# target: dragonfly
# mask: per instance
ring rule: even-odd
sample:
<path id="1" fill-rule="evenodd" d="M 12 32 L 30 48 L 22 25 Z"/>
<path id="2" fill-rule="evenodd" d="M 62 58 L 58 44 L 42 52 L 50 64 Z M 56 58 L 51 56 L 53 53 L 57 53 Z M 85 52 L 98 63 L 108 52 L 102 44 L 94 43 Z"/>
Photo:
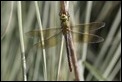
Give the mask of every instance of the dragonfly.
<path id="1" fill-rule="evenodd" d="M 97 35 L 93 34 L 91 34 L 89 32 L 94 31 L 95 31 L 105 26 L 105 23 L 103 22 L 95 22 L 84 24 L 72 25 L 70 25 L 69 18 L 70 17 L 69 14 L 64 13 L 60 13 L 59 16 L 60 16 L 61 24 L 60 28 L 48 28 L 41 30 L 33 30 L 26 33 L 26 35 L 28 35 L 30 37 L 36 37 L 40 38 L 41 36 L 40 37 L 40 32 L 43 32 L 44 37 L 44 41 L 43 39 L 45 46 L 44 44 L 44 48 L 49 48 L 54 46 L 58 43 L 59 39 L 61 42 L 61 36 L 63 35 L 65 39 L 67 51 L 68 62 L 69 64 L 70 71 L 72 71 L 71 64 L 71 58 L 70 60 L 71 53 L 69 49 L 70 46 L 67 45 L 71 43 L 67 43 L 71 40 L 74 40 L 72 41 L 77 43 L 77 42 L 81 43 L 79 42 L 86 43 L 98 43 L 103 41 L 104 39 L 101 37 Z M 35 44 L 33 45 L 36 46 L 42 47 L 41 41 L 40 41 Z M 88 31 L 88 33 L 85 33 L 85 28 L 88 28 L 89 33 Z M 57 40 L 58 37 L 58 42 Z M 72 38 L 74 39 L 71 39 Z"/>

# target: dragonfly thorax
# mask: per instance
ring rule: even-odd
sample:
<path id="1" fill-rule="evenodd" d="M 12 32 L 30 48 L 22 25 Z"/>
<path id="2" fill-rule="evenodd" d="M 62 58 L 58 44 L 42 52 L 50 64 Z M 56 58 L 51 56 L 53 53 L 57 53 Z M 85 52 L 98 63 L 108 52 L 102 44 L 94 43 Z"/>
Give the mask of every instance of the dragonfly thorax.
<path id="1" fill-rule="evenodd" d="M 70 28 L 69 23 L 69 21 L 64 21 L 66 22 L 62 22 L 61 26 L 63 34 L 67 34 L 68 33 Z"/>
<path id="2" fill-rule="evenodd" d="M 64 34 L 68 33 L 69 29 L 69 15 L 64 14 L 60 14 L 61 25 L 63 34 Z"/>

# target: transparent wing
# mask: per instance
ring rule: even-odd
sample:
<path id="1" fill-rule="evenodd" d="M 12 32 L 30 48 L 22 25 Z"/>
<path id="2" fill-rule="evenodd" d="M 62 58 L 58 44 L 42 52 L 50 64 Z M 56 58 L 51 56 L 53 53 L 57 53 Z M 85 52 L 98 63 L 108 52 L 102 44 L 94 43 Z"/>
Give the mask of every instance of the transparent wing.
<path id="1" fill-rule="evenodd" d="M 45 40 L 46 39 L 52 36 L 53 36 L 58 33 L 61 32 L 61 28 L 49 28 L 45 29 L 41 30 L 43 31 L 39 30 L 33 30 L 26 33 L 27 36 L 30 37 L 36 37 L 40 38 L 40 33 L 43 32 L 43 36 Z"/>
<path id="2" fill-rule="evenodd" d="M 98 43 L 103 41 L 105 40 L 101 37 L 93 34 L 88 34 L 77 32 L 75 32 L 71 31 L 73 38 L 74 42 L 78 43 L 82 42 L 80 43 Z"/>
<path id="3" fill-rule="evenodd" d="M 97 30 L 105 26 L 105 23 L 103 22 L 94 22 L 86 24 L 81 24 L 73 26 L 71 26 L 71 30 L 75 31 L 84 32 L 85 28 L 88 28 L 88 31 L 92 31 Z"/>
<path id="4" fill-rule="evenodd" d="M 103 41 L 104 40 L 102 37 L 92 34 L 87 34 L 82 32 L 84 32 L 84 28 L 87 27 L 88 27 L 90 31 L 98 30 L 99 29 L 105 26 L 105 23 L 101 22 L 100 23 L 96 22 L 92 22 L 94 23 L 85 24 L 81 24 L 73 26 L 71 26 L 71 30 L 72 28 L 71 32 L 73 37 L 73 39 L 75 42 L 90 43 L 98 43 Z M 62 28 L 50 28 L 46 29 L 41 30 L 43 31 L 37 30 L 35 30 L 27 32 L 26 35 L 30 37 L 38 37 L 39 39 L 40 35 L 40 32 L 43 32 L 44 38 L 45 48 L 48 48 L 56 45 L 61 39 L 61 34 L 62 36 L 61 29 Z M 41 42 L 36 43 L 34 46 L 37 46 L 42 47 L 41 44 Z M 81 31 L 79 32 L 74 32 L 76 31 Z"/>
<path id="5" fill-rule="evenodd" d="M 44 40 L 44 48 L 49 48 L 54 46 L 60 42 L 61 41 L 62 33 L 60 32 Z M 43 43 L 39 42 L 35 44 L 34 43 L 34 47 L 38 47 L 42 48 L 42 44 Z"/>

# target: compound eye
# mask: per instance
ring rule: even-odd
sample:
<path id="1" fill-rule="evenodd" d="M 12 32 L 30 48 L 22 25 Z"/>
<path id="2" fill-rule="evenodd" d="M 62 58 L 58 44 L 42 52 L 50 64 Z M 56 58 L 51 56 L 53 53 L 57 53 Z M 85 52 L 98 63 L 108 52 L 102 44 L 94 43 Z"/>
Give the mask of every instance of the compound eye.
<path id="1" fill-rule="evenodd" d="M 62 17 L 63 18 L 65 18 L 64 14 Z"/>

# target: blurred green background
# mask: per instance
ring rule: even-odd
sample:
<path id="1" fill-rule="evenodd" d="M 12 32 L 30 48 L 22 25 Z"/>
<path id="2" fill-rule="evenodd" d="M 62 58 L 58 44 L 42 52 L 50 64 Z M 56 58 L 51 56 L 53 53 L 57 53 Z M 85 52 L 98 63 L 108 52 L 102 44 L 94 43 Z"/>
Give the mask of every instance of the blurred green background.
<path id="1" fill-rule="evenodd" d="M 19 19 L 22 19 L 22 28 L 24 39 L 25 55 L 26 59 L 27 73 L 27 79 L 30 81 L 36 81 L 49 80 L 53 81 L 58 80 L 64 81 L 66 80 L 70 81 L 75 80 L 74 73 L 70 73 L 69 71 L 67 59 L 67 55 L 64 41 L 63 50 L 62 49 L 61 40 L 56 39 L 57 42 L 58 40 L 58 44 L 52 47 L 48 48 L 45 49 L 46 53 L 46 59 L 47 73 L 45 71 L 44 57 L 43 56 L 42 49 L 40 48 L 33 47 L 34 44 L 38 42 L 38 38 L 29 38 L 25 33 L 32 30 L 39 29 L 39 24 L 37 20 L 36 12 L 35 3 L 34 1 L 22 1 L 21 4 L 22 16 L 21 18 L 18 14 L 19 8 L 18 9 L 19 3 L 20 2 L 8 1 L 1 1 L 1 80 L 4 81 L 22 81 L 23 79 L 22 64 L 21 54 L 22 54 L 20 42 L 21 42 L 20 36 L 19 25 Z M 79 64 L 80 69 L 81 79 L 83 81 L 98 81 L 103 80 L 116 81 L 120 81 L 121 79 L 121 24 L 121 2 L 119 1 L 69 1 L 69 7 L 70 21 L 71 21 L 73 25 L 86 23 L 91 22 L 105 22 L 105 27 L 95 32 L 94 34 L 98 35 L 104 38 L 104 41 L 100 43 L 92 44 L 88 44 L 88 45 L 85 51 L 84 52 L 84 47 L 82 43 L 75 43 L 75 47 Z M 60 7 L 60 2 L 58 1 L 39 1 L 38 4 L 40 15 L 42 27 L 43 29 L 48 28 L 60 28 L 60 21 L 59 17 Z M 60 73 L 58 76 L 58 72 L 59 68 L 58 67 L 60 58 L 61 57 L 61 62 Z M 62 58 L 61 56 L 60 56 L 62 51 Z M 47 75 L 47 78 L 43 75 Z M 84 61 L 83 65 L 82 61 Z"/>

